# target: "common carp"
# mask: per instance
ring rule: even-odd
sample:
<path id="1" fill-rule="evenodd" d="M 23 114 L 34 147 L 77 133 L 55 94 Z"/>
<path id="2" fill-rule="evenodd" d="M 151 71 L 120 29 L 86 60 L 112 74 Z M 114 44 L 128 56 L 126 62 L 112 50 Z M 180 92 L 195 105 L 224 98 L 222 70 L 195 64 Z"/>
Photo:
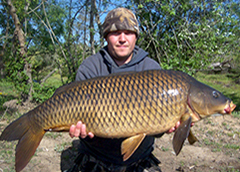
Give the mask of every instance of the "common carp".
<path id="1" fill-rule="evenodd" d="M 15 164 L 15 168 L 17 172 L 22 170 L 27 164 L 35 152 L 44 134 L 49 131 L 57 132 L 62 131 L 69 131 L 70 126 L 80 120 L 86 124 L 87 132 L 91 131 L 94 135 L 105 138 L 127 138 L 122 142 L 121 149 L 124 161 L 130 157 L 138 147 L 146 135 L 156 136 L 167 131 L 174 126 L 176 122 L 180 120 L 181 124 L 174 134 L 173 143 L 173 148 L 177 155 L 179 153 L 186 138 L 187 138 L 192 145 L 197 139 L 190 130 L 191 123 L 198 121 L 213 114 L 230 114 L 236 106 L 231 100 L 218 91 L 198 81 L 192 77 L 182 72 L 167 70 L 148 70 L 150 71 L 123 73 L 115 74 L 107 76 L 98 77 L 84 81 L 76 82 L 58 88 L 52 97 L 43 103 L 14 121 L 5 128 L 0 137 L 0 140 L 4 140 L 8 141 L 19 140 L 16 147 Z"/>

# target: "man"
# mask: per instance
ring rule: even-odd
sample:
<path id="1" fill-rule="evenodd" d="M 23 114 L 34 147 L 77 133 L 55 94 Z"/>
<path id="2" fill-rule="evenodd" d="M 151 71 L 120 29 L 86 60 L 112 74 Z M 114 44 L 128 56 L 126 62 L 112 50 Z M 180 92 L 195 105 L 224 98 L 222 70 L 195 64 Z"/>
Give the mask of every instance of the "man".
<path id="1" fill-rule="evenodd" d="M 146 56 L 149 54 L 142 49 L 135 45 L 139 34 L 139 29 L 137 20 L 134 14 L 130 10 L 123 8 L 117 8 L 108 13 L 103 24 L 103 35 L 108 44 L 96 54 L 89 57 L 81 64 L 77 72 L 76 81 L 88 79 L 99 76 L 109 75 L 113 73 L 133 71 L 140 71 L 154 69 L 161 69 L 158 63 Z M 147 136 L 139 147 L 127 161 L 122 161 L 121 148 L 121 144 L 124 139 L 109 139 L 96 137 L 93 133 L 86 133 L 86 125 L 79 121 L 76 125 L 72 125 L 69 132 L 71 137 L 80 137 L 81 141 L 80 144 L 80 154 L 75 162 L 76 164 L 70 171 L 79 170 L 88 172 L 89 171 L 112 171 L 116 172 L 121 171 L 132 171 L 130 172 L 148 170 L 160 171 L 158 164 L 160 163 L 152 154 L 154 141 L 154 137 Z M 176 130 L 173 127 L 169 132 Z"/>

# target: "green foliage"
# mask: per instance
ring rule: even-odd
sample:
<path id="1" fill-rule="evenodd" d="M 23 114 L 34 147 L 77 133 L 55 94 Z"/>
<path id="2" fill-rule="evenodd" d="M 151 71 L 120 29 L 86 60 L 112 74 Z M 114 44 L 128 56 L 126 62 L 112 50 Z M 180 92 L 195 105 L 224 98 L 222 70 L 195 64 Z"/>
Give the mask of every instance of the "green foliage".
<path id="1" fill-rule="evenodd" d="M 239 22 L 239 10 L 235 7 L 239 6 L 239 2 L 229 2 L 223 3 L 216 1 L 193 1 L 189 0 L 181 1 L 170 1 L 135 0 L 138 8 L 136 12 L 139 17 L 142 32 L 139 41 L 141 47 L 146 49 L 150 54 L 151 57 L 159 61 L 164 69 L 171 69 L 180 70 L 192 74 L 199 70 L 205 69 L 213 62 L 217 61 L 221 62 L 239 55 L 239 50 L 236 54 L 235 48 L 239 49 L 239 40 L 236 36 L 239 32 L 240 25 Z"/>
<path id="2" fill-rule="evenodd" d="M 93 33 L 94 37 L 95 53 L 103 46 L 103 39 L 101 36 L 101 26 L 98 21 L 103 22 L 106 12 L 117 6 L 125 6 L 133 9 L 140 23 L 140 36 L 137 44 L 148 52 L 150 57 L 158 61 L 164 69 L 171 69 L 184 71 L 192 75 L 197 71 L 206 69 L 213 62 L 221 62 L 232 59 L 233 68 L 231 71 L 237 73 L 240 63 L 240 48 L 239 44 L 240 30 L 240 10 L 238 1 L 214 1 L 186 0 L 182 1 L 136 0 L 126 1 L 118 3 L 110 0 L 96 1 L 97 8 L 94 13 L 100 17 L 99 21 L 94 15 L 94 28 L 89 29 L 90 23 L 90 10 L 93 4 L 88 1 L 58 1 L 54 0 L 46 1 L 21 1 L 12 1 L 19 19 L 21 28 L 26 36 L 26 48 L 27 52 L 25 61 L 20 57 L 19 48 L 19 43 L 15 33 L 15 26 L 9 11 L 9 7 L 4 0 L 0 5 L 0 29 L 1 29 L 0 50 L 5 55 L 1 56 L 0 67 L 3 62 L 5 76 L 13 82 L 24 99 L 27 96 L 30 88 L 24 66 L 26 62 L 31 64 L 31 71 L 33 83 L 33 99 L 41 102 L 51 95 L 53 91 L 56 87 L 54 85 L 50 87 L 41 83 L 42 79 L 46 77 L 51 70 L 58 69 L 60 76 L 61 85 L 68 82 L 74 81 L 77 70 L 82 61 L 91 54 L 90 47 L 90 33 Z M 63 77 L 68 78 L 63 81 Z"/>
<path id="3" fill-rule="evenodd" d="M 41 103 L 45 101 L 51 97 L 55 91 L 56 89 L 56 87 L 43 86 L 42 87 L 39 83 L 35 82 L 34 83 L 34 88 L 33 99 L 37 102 Z"/>
<path id="4" fill-rule="evenodd" d="M 12 55 L 10 55 L 8 61 L 5 62 L 6 68 L 5 66 L 5 70 L 7 77 L 7 79 L 13 83 L 16 89 L 20 92 L 23 99 L 27 97 L 24 96 L 27 96 L 30 86 L 26 83 L 28 83 L 28 79 L 29 79 L 27 75 L 26 76 L 26 71 L 24 70 L 25 60 L 19 56 L 17 51 L 16 54 Z"/>
<path id="5" fill-rule="evenodd" d="M 225 147 L 225 148 L 239 150 L 240 149 L 240 145 L 231 144 L 227 144 L 223 146 Z"/>
<path id="6" fill-rule="evenodd" d="M 18 94 L 15 89 L 13 84 L 5 79 L 0 79 L 0 114 L 5 111 L 5 108 L 3 106 L 4 103 L 13 99 L 17 99 L 15 98 L 19 95 Z M 2 118 L 1 115 L 0 118 Z"/>
<path id="7" fill-rule="evenodd" d="M 26 37 L 26 45 L 27 53 L 24 58 L 19 54 L 20 49 L 19 48 L 18 38 L 14 37 L 13 41 L 8 41 L 12 39 L 8 35 L 14 35 L 14 27 L 13 21 L 10 15 L 6 15 L 8 12 L 8 5 L 4 3 L 1 10 L 5 12 L 5 15 L 0 16 L 0 19 L 4 19 L 5 22 L 0 24 L 0 28 L 3 28 L 3 34 L 7 35 L 0 40 L 0 45 L 4 45 L 4 56 L 3 60 L 4 68 L 4 73 L 6 77 L 14 83 L 16 89 L 20 92 L 21 96 L 20 99 L 23 100 L 29 99 L 28 98 L 31 86 L 29 83 L 33 81 L 39 81 L 46 76 L 41 75 L 42 71 L 47 69 L 44 67 L 51 68 L 46 71 L 56 68 L 58 62 L 56 58 L 54 60 L 54 55 L 56 55 L 56 47 L 55 42 L 57 42 L 53 39 L 53 31 L 55 38 L 60 38 L 64 32 L 65 8 L 56 2 L 57 1 L 52 0 L 39 5 L 39 1 L 14 1 L 13 4 L 17 10 L 16 13 L 20 21 L 20 25 Z M 32 88 L 33 92 L 33 99 L 40 102 L 46 99 L 51 92 L 56 88 L 43 87 L 38 84 L 34 83 Z M 30 79 L 26 74 L 26 68 L 25 70 L 26 63 L 30 64 L 30 68 L 27 70 L 30 70 L 32 75 Z M 44 94 L 39 94 L 39 91 L 47 91 L 46 95 Z"/>
<path id="8" fill-rule="evenodd" d="M 55 46 L 56 40 L 53 39 L 52 31 L 56 37 L 59 38 L 63 35 L 64 31 L 64 22 L 66 15 L 66 11 L 64 7 L 59 3 L 54 0 L 52 0 L 47 2 L 44 6 L 42 5 L 35 13 L 31 13 L 28 17 L 31 18 L 32 23 L 29 23 L 28 29 L 30 30 L 28 33 L 28 37 L 34 39 L 31 39 L 31 44 L 36 45 L 38 46 L 34 46 L 34 48 L 38 48 L 38 51 L 44 50 L 43 47 L 47 47 L 47 51 L 55 52 Z M 42 22 L 39 22 L 40 19 L 42 19 Z M 47 15 L 46 17 L 45 12 L 45 10 Z"/>

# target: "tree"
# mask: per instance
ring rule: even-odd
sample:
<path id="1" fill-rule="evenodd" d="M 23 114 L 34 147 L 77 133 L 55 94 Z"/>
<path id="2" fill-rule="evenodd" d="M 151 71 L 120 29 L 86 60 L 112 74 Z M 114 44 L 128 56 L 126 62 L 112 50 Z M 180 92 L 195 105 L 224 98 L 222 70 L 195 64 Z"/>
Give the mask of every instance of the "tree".
<path id="1" fill-rule="evenodd" d="M 137 44 L 148 52 L 150 57 L 158 61 L 162 68 L 180 70 L 193 74 L 197 71 L 206 69 L 210 63 L 217 61 L 221 62 L 233 58 L 234 60 L 239 59 L 239 52 L 240 24 L 239 20 L 240 14 L 239 1 L 211 1 L 207 0 L 203 1 L 197 0 L 172 1 L 164 0 L 142 0 L 120 1 L 122 2 L 108 0 L 60 1 L 51 0 L 45 1 L 20 1 L 2 0 L 0 6 L 0 58 L 1 73 L 9 77 L 16 87 L 22 94 L 22 97 L 27 100 L 35 99 L 33 100 L 43 101 L 50 96 L 56 88 L 48 86 L 44 84 L 48 77 L 57 72 L 61 75 L 61 80 L 62 84 L 74 81 L 77 70 L 79 66 L 85 58 L 101 49 L 104 44 L 104 40 L 102 36 L 102 23 L 107 13 L 114 8 L 121 6 L 129 8 L 135 12 L 140 24 L 140 35 Z"/>
<path id="2" fill-rule="evenodd" d="M 134 3 L 139 4 L 135 6 L 137 15 L 141 24 L 142 39 L 139 39 L 139 44 L 149 52 L 151 57 L 159 61 L 164 69 L 170 69 L 181 70 L 191 74 L 198 70 L 206 69 L 207 66 L 212 62 L 216 60 L 223 61 L 229 53 L 234 51 L 226 41 L 231 39 L 231 43 L 236 43 L 232 35 L 233 32 L 231 24 L 239 21 L 238 18 L 234 18 L 232 12 L 229 7 L 234 4 L 233 2 L 203 1 L 194 1 L 190 0 L 180 1 L 169 1 L 135 0 Z"/>
<path id="3" fill-rule="evenodd" d="M 3 46 L 2 53 L 4 56 L 3 62 L 5 67 L 5 72 L 10 79 L 15 83 L 16 87 L 21 93 L 23 99 L 27 101 L 31 101 L 34 92 L 33 83 L 33 78 L 32 74 L 35 70 L 31 67 L 35 65 L 31 62 L 35 55 L 32 55 L 37 52 L 37 47 L 42 44 L 41 48 L 45 47 L 46 48 L 51 39 L 45 39 L 52 37 L 50 36 L 44 37 L 45 33 L 50 33 L 49 30 L 41 30 L 41 22 L 36 22 L 40 15 L 38 12 L 41 13 L 40 7 L 44 7 L 44 3 L 37 4 L 37 1 L 31 1 L 31 4 L 27 1 L 14 1 L 8 0 L 5 4 L 4 0 L 3 3 L 2 10 L 7 14 L 2 16 L 2 18 L 7 17 L 7 22 L 2 24 L 3 31 L 6 35 L 2 42 Z M 62 30 L 58 31 L 59 27 L 58 23 L 53 30 L 60 34 Z M 5 28 L 3 26 L 10 26 Z M 9 13 L 11 15 L 6 15 Z M 37 14 L 33 16 L 32 14 Z M 44 24 L 43 20 L 39 20 L 43 22 Z"/>
<path id="4" fill-rule="evenodd" d="M 27 101 L 30 101 L 32 98 L 33 85 L 32 84 L 31 66 L 32 65 L 28 62 L 27 55 L 27 50 L 25 45 L 26 43 L 25 33 L 24 32 L 15 7 L 11 0 L 8 0 L 7 3 L 7 4 L 9 8 L 9 12 L 13 20 L 15 27 L 14 34 L 14 38 L 15 36 L 18 40 L 18 42 L 20 49 L 19 54 L 22 59 L 23 59 L 24 63 L 24 70 L 27 77 L 27 81 L 25 82 L 30 85 L 30 89 L 28 93 L 28 96 Z M 25 14 L 28 8 L 29 4 L 30 3 L 25 3 L 24 10 Z"/>

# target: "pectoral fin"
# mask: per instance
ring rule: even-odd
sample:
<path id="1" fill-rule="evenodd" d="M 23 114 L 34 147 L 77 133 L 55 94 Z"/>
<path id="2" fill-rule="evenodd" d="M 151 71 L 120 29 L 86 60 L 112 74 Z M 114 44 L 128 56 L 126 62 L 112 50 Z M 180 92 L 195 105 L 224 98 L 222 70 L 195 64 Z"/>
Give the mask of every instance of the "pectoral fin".
<path id="1" fill-rule="evenodd" d="M 191 145 L 193 144 L 197 141 L 199 140 L 194 136 L 194 135 L 190 129 L 190 132 L 188 136 L 188 140 Z"/>
<path id="2" fill-rule="evenodd" d="M 191 115 L 186 121 L 182 122 L 175 132 L 173 139 L 173 148 L 176 154 L 177 156 L 181 150 L 184 143 L 184 142 L 188 136 L 189 134 L 192 120 Z"/>
<path id="3" fill-rule="evenodd" d="M 128 138 L 123 141 L 121 147 L 121 152 L 123 156 L 123 161 L 125 161 L 131 157 L 131 156 L 139 146 L 144 139 L 146 135 L 144 132 L 143 134 L 139 134 Z"/>

